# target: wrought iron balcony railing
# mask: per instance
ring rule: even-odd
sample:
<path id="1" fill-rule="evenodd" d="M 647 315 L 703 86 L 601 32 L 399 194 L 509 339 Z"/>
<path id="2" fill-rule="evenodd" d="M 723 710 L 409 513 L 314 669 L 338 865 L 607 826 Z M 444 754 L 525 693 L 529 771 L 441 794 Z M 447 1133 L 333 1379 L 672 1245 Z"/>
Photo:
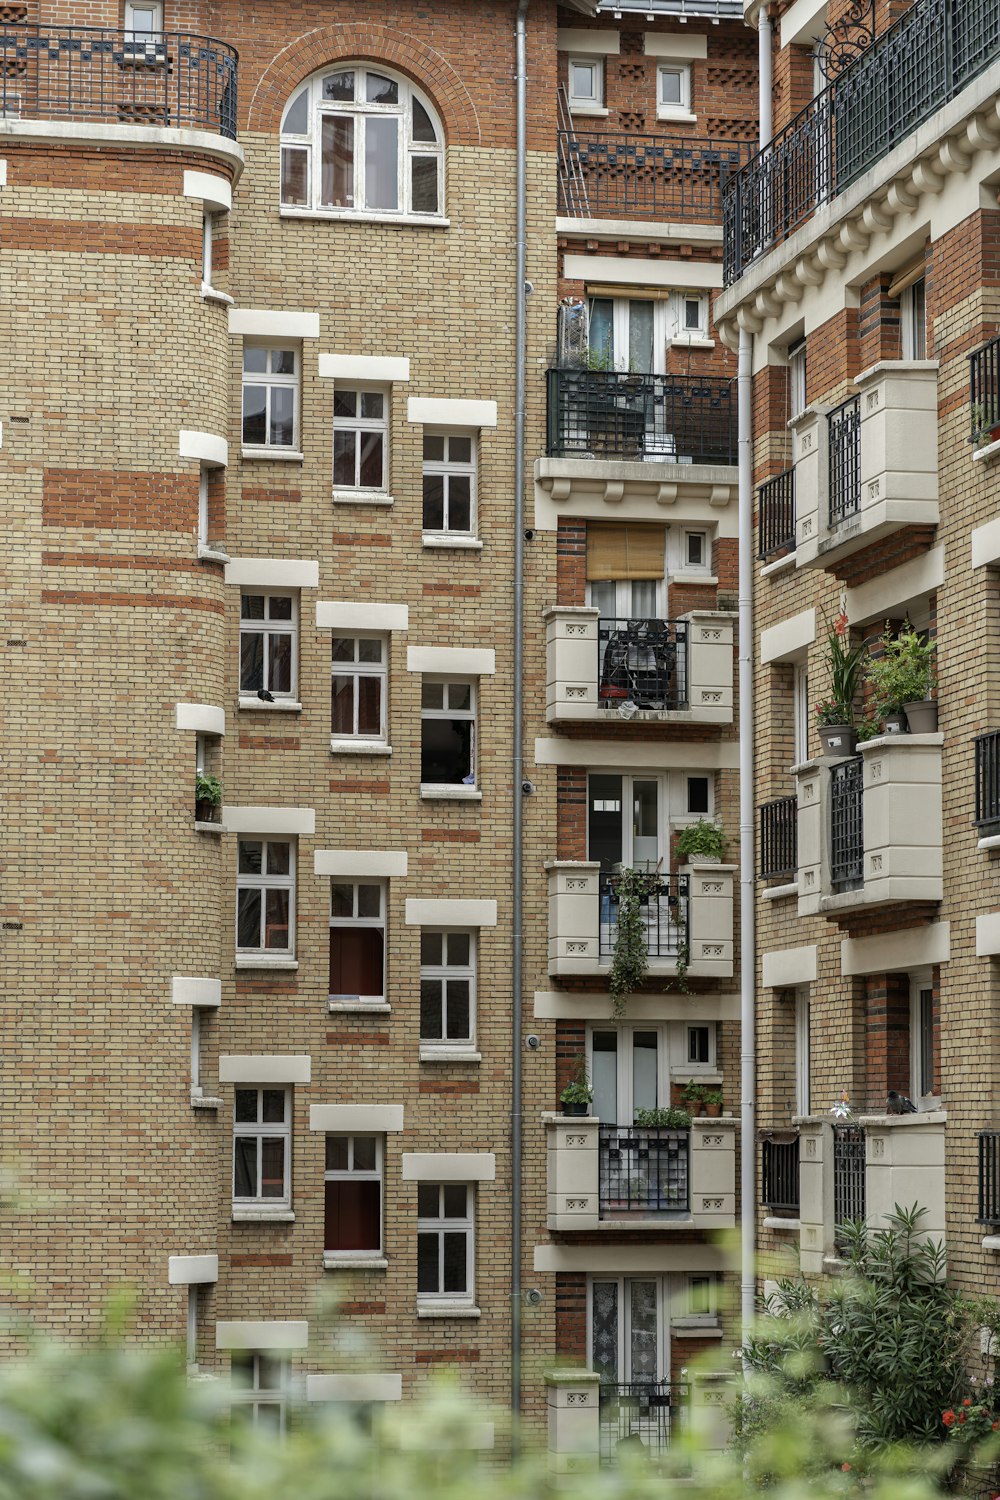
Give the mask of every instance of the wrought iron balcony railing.
<path id="1" fill-rule="evenodd" d="M 602 1218 L 616 1218 L 621 1215 L 668 1216 L 686 1215 L 689 1210 L 690 1131 L 650 1127 L 600 1126 L 599 1131 L 599 1213 Z"/>
<path id="2" fill-rule="evenodd" d="M 859 511 L 861 498 L 860 471 L 860 395 L 849 398 L 828 413 L 829 497 L 829 525 L 831 529 Z"/>
<path id="3" fill-rule="evenodd" d="M 758 490 L 758 533 L 759 537 L 758 556 L 761 560 L 766 560 L 783 551 L 794 550 L 796 545 L 795 500 L 795 467 L 791 467 L 765 481 Z"/>
<path id="4" fill-rule="evenodd" d="M 830 871 L 831 885 L 834 891 L 844 891 L 860 887 L 864 882 L 863 766 L 861 755 L 837 763 L 832 769 L 830 783 Z"/>
<path id="5" fill-rule="evenodd" d="M 797 823 L 798 801 L 796 796 L 790 796 L 773 800 L 760 806 L 760 875 L 762 879 L 793 878 L 797 873 Z"/>
<path id="6" fill-rule="evenodd" d="M 970 441 L 981 448 L 992 440 L 992 432 L 1000 423 L 1000 333 L 968 356 L 970 363 L 970 418 L 971 426 Z"/>
<path id="7" fill-rule="evenodd" d="M 689 1384 L 667 1380 L 620 1383 L 602 1380 L 599 1390 L 600 1456 L 601 1464 L 612 1464 L 618 1445 L 627 1440 L 634 1445 L 638 1442 L 651 1455 L 657 1455 L 666 1449 L 671 1438 L 685 1419 L 690 1397 Z"/>
<path id="8" fill-rule="evenodd" d="M 1000 1228 L 1000 1131 L 986 1130 L 978 1134 L 978 1209 L 977 1222 L 992 1229 Z"/>
<path id="9" fill-rule="evenodd" d="M 113 28 L 0 23 L 0 118 L 105 121 L 169 128 L 185 127 L 209 130 L 235 140 L 237 125 L 237 89 L 238 55 L 233 47 L 210 38 L 182 33 L 148 34 Z"/>
<path id="10" fill-rule="evenodd" d="M 549 455 L 724 465 L 736 464 L 735 408 L 730 381 L 724 379 L 579 369 L 552 369 L 548 370 L 547 449 Z"/>
<path id="11" fill-rule="evenodd" d="M 651 873 L 644 877 L 645 890 L 640 896 L 640 911 L 649 959 L 676 958 L 688 927 L 689 905 L 689 880 L 687 875 Z M 617 935 L 619 876 L 603 873 L 599 877 L 600 926 L 599 953 L 602 960 L 612 956 Z"/>
<path id="12" fill-rule="evenodd" d="M 752 143 L 630 135 L 600 131 L 579 131 L 569 128 L 558 132 L 559 186 L 559 213 L 567 216 L 704 223 L 715 224 L 722 219 L 722 183 L 749 160 L 754 150 Z"/>
<path id="13" fill-rule="evenodd" d="M 866 1218 L 866 1192 L 865 1169 L 866 1158 L 865 1135 L 863 1128 L 856 1125 L 834 1125 L 833 1130 L 833 1182 L 835 1243 L 841 1245 L 844 1225 Z"/>
<path id="14" fill-rule="evenodd" d="M 976 791 L 975 825 L 982 829 L 1000 826 L 1000 732 L 994 731 L 977 737 L 975 741 L 975 769 Z"/>
<path id="15" fill-rule="evenodd" d="M 772 1132 L 761 1140 L 761 1200 L 764 1207 L 772 1211 L 787 1213 L 798 1213 L 800 1204 L 799 1171 L 799 1139 L 796 1133 Z"/>
<path id="16" fill-rule="evenodd" d="M 838 195 L 1000 56 L 1000 9 L 993 0 L 918 0 L 736 174 L 723 184 L 724 280 L 729 286 L 755 257 L 789 237 L 819 204 Z"/>
<path id="17" fill-rule="evenodd" d="M 601 617 L 598 626 L 598 701 L 602 708 L 622 710 L 623 705 L 632 704 L 636 709 L 651 710 L 680 709 L 688 704 L 688 622 L 651 619 L 618 619 Z"/>

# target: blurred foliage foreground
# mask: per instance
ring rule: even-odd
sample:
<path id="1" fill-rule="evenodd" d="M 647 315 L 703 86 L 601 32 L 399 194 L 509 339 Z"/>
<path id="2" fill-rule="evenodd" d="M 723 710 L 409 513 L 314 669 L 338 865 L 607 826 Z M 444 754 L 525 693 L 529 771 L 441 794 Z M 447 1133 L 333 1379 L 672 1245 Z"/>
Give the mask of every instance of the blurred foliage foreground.
<path id="1" fill-rule="evenodd" d="M 615 1467 L 561 1476 L 558 1491 L 591 1500 L 678 1496 L 714 1500 L 765 1492 L 775 1500 L 869 1500 L 931 1500 L 953 1493 L 993 1500 L 1000 1433 L 995 1407 L 990 1337 L 998 1332 L 998 1305 L 964 1300 L 941 1281 L 941 1252 L 915 1236 L 919 1210 L 898 1214 L 889 1231 L 850 1230 L 843 1251 L 847 1267 L 822 1302 L 804 1281 L 780 1282 L 749 1348 L 744 1382 L 734 1361 L 733 1444 L 721 1453 L 703 1447 L 696 1419 L 684 1425 L 658 1464 L 642 1449 L 619 1450 Z M 384 1500 L 527 1500 L 551 1489 L 543 1438 L 525 1433 L 520 1457 L 506 1461 L 509 1419 L 496 1453 L 484 1458 L 468 1446 L 485 1413 L 452 1384 L 434 1386 L 422 1400 L 388 1407 L 374 1428 L 345 1406 L 296 1406 L 283 1440 L 230 1420 L 227 1381 L 186 1378 L 178 1352 L 140 1347 L 110 1333 L 101 1344 L 74 1350 L 36 1344 L 25 1357 L 0 1364 L 0 1500 Z"/>

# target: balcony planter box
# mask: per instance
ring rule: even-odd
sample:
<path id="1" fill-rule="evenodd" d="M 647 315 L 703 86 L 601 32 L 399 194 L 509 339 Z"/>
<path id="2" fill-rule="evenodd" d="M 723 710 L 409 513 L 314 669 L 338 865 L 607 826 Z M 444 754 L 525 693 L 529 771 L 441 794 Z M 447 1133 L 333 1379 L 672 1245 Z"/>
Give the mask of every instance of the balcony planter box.
<path id="1" fill-rule="evenodd" d="M 568 1102 L 560 1105 L 560 1110 L 563 1115 L 567 1117 L 578 1118 L 586 1117 L 589 1112 L 589 1104 L 582 1102 Z"/>
<path id="2" fill-rule="evenodd" d="M 904 709 L 910 732 L 915 734 L 936 733 L 938 728 L 938 704 L 936 700 L 928 699 L 905 704 Z"/>
<path id="3" fill-rule="evenodd" d="M 825 756 L 846 757 L 854 755 L 857 745 L 858 732 L 852 725 L 820 725 L 818 730 Z"/>

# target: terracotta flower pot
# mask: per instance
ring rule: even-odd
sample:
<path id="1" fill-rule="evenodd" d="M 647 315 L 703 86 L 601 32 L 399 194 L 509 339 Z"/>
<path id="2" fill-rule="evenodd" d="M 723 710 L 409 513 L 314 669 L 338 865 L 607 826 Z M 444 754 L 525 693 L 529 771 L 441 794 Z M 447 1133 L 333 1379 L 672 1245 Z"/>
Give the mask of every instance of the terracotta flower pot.
<path id="1" fill-rule="evenodd" d="M 722 1107 L 722 1103 L 705 1103 L 703 1107 L 705 1116 L 709 1118 L 717 1118 L 721 1117 Z"/>

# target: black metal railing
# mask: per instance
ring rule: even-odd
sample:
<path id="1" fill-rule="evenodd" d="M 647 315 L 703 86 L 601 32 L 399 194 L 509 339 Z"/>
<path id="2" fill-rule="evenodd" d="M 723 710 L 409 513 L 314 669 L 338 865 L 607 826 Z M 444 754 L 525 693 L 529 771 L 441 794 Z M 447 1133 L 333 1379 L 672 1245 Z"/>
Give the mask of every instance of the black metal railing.
<path id="1" fill-rule="evenodd" d="M 828 413 L 829 497 L 829 525 L 831 529 L 859 510 L 861 497 L 860 472 L 860 396 L 852 396 Z"/>
<path id="2" fill-rule="evenodd" d="M 599 1126 L 599 1212 L 601 1218 L 616 1218 L 622 1214 L 651 1216 L 686 1215 L 689 1210 L 690 1131 L 650 1127 Z"/>
<path id="3" fill-rule="evenodd" d="M 970 416 L 971 426 L 970 441 L 977 446 L 984 446 L 991 441 L 992 431 L 1000 422 L 1000 333 L 968 356 L 970 364 Z"/>
<path id="4" fill-rule="evenodd" d="M 723 183 L 724 279 L 730 285 L 756 256 L 790 236 L 820 203 L 839 194 L 1000 56 L 1000 9 L 993 0 L 918 0 L 737 173 Z"/>
<path id="5" fill-rule="evenodd" d="M 836 891 L 844 891 L 864 885 L 863 764 L 861 756 L 854 756 L 832 767 L 830 783 L 830 874 L 832 888 Z"/>
<path id="6" fill-rule="evenodd" d="M 1000 1227 L 1000 1131 L 986 1130 L 978 1134 L 978 1223 L 993 1228 Z"/>
<path id="7" fill-rule="evenodd" d="M 233 47 L 210 38 L 182 33 L 147 34 L 108 28 L 7 23 L 0 26 L 0 117 L 57 120 L 97 120 L 160 127 L 206 129 L 235 140 L 237 125 L 237 89 L 238 55 Z"/>
<path id="8" fill-rule="evenodd" d="M 771 557 L 780 552 L 796 549 L 795 506 L 795 467 L 790 467 L 762 483 L 758 491 L 758 557 L 763 560 Z"/>
<path id="9" fill-rule="evenodd" d="M 736 461 L 735 405 L 729 380 L 718 378 L 643 374 L 574 368 L 548 370 L 547 451 L 550 456 L 579 456 L 732 466 Z"/>
<path id="10" fill-rule="evenodd" d="M 651 1454 L 659 1454 L 667 1448 L 672 1435 L 676 1436 L 679 1427 L 685 1420 L 690 1397 L 688 1383 L 665 1381 L 602 1382 L 599 1389 L 600 1458 L 602 1465 L 614 1462 L 618 1445 L 626 1442 L 630 1448 L 640 1444 Z"/>
<path id="11" fill-rule="evenodd" d="M 640 916 L 643 924 L 647 953 L 651 959 L 676 957 L 688 930 L 689 896 L 689 880 L 687 875 L 651 873 L 644 877 L 644 889 L 640 895 Z M 599 879 L 600 923 L 599 953 L 602 959 L 612 957 L 617 934 L 618 908 L 618 875 L 601 873 Z"/>
<path id="12" fill-rule="evenodd" d="M 579 217 L 586 207 L 587 216 L 618 219 L 631 217 L 718 224 L 722 210 L 722 183 L 751 159 L 754 149 L 752 142 L 723 142 L 685 137 L 681 140 L 598 131 L 579 131 L 572 129 L 558 131 L 559 187 L 559 214 Z"/>
<path id="13" fill-rule="evenodd" d="M 602 708 L 619 709 L 629 704 L 637 709 L 658 710 L 685 708 L 688 701 L 688 622 L 653 619 L 600 618 L 598 626 L 598 702 Z"/>
<path id="14" fill-rule="evenodd" d="M 761 1139 L 761 1204 L 769 1210 L 787 1213 L 798 1213 L 800 1204 L 799 1171 L 799 1139 L 797 1134 L 777 1133 Z"/>
<path id="15" fill-rule="evenodd" d="M 797 875 L 797 817 L 798 803 L 795 795 L 773 800 L 760 806 L 760 875 L 762 879 L 787 878 Z"/>
<path id="16" fill-rule="evenodd" d="M 976 827 L 985 828 L 1000 824 L 1000 732 L 995 731 L 975 737 L 975 771 L 976 793 L 975 821 Z"/>
<path id="17" fill-rule="evenodd" d="M 865 1148 L 865 1132 L 858 1125 L 834 1125 L 833 1130 L 833 1182 L 835 1243 L 839 1246 L 842 1242 L 842 1230 L 846 1224 L 866 1218 Z"/>

